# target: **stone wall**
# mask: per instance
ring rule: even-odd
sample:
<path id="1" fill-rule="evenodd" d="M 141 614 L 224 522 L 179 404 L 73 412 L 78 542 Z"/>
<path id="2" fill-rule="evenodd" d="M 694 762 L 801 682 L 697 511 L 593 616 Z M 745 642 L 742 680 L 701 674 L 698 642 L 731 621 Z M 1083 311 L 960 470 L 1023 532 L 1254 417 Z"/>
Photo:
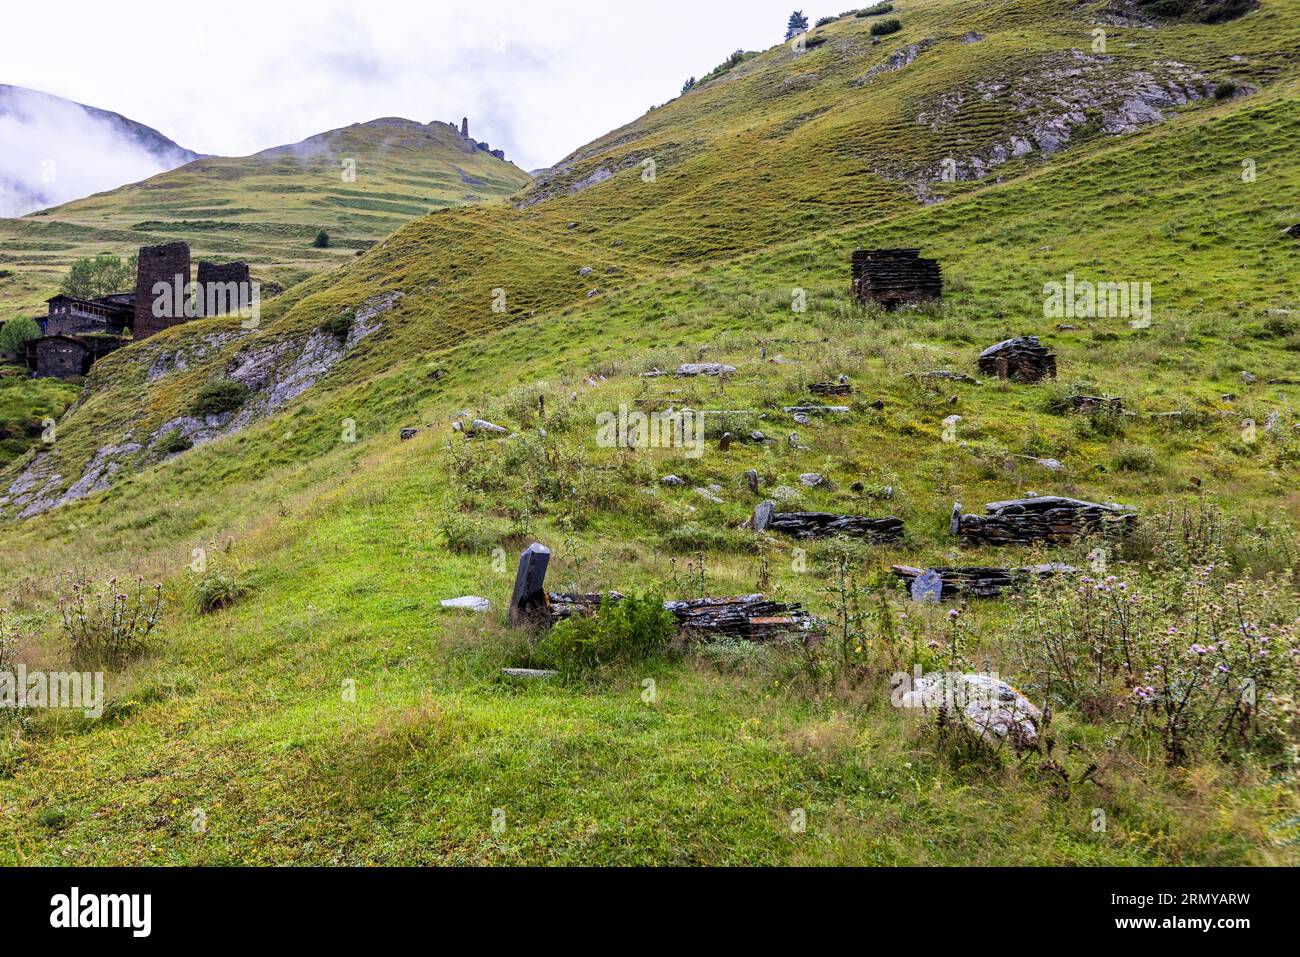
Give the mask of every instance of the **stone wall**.
<path id="1" fill-rule="evenodd" d="M 133 335 L 137 341 L 146 338 L 160 331 L 187 320 L 187 300 L 183 293 L 178 299 L 173 293 L 161 298 L 154 291 L 155 284 L 162 283 L 175 290 L 178 280 L 182 291 L 190 279 L 190 249 L 186 242 L 173 242 L 165 245 L 140 247 L 134 313 Z"/>

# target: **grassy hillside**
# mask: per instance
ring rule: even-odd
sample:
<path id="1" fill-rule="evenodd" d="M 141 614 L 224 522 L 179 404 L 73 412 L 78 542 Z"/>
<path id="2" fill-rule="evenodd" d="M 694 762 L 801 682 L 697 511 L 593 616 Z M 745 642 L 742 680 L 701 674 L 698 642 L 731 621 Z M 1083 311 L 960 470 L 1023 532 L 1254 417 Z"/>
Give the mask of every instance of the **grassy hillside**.
<path id="1" fill-rule="evenodd" d="M 0 321 L 19 315 L 41 315 L 43 300 L 54 293 L 71 259 L 106 251 L 125 256 L 139 246 L 185 239 L 190 242 L 194 259 L 246 259 L 264 284 L 284 287 L 314 273 L 330 270 L 408 221 L 440 208 L 497 199 L 512 194 L 529 180 L 526 173 L 468 145 L 449 125 L 390 118 L 361 123 L 246 157 L 201 159 L 147 180 L 18 219 L 0 221 Z M 312 242 L 321 228 L 331 236 L 331 248 L 317 250 Z"/>
<path id="2" fill-rule="evenodd" d="M 1166 764 L 1158 734 L 1131 731 L 1123 693 L 1101 710 L 1053 698 L 1052 752 L 1027 758 L 963 752 L 916 715 L 889 706 L 889 673 L 943 664 L 945 647 L 1035 693 L 1037 656 L 1023 604 L 979 600 L 959 613 L 909 604 L 887 575 L 890 564 L 1018 564 L 1055 558 L 1086 566 L 1093 543 L 1052 552 L 961 550 L 947 534 L 949 511 L 1036 491 L 1136 504 L 1144 517 L 1136 540 L 1106 554 L 1113 573 L 1138 591 L 1167 597 L 1209 560 L 1233 577 L 1277 576 L 1267 615 L 1294 621 L 1297 434 L 1297 243 L 1281 234 L 1300 211 L 1297 2 L 1278 0 L 1227 24 L 1108 29 L 1106 61 L 1080 60 L 1106 4 L 896 2 L 903 30 L 872 45 L 868 18 L 849 17 L 819 29 L 808 53 L 770 49 L 572 156 L 507 207 L 458 208 L 415 220 L 341 270 L 294 288 L 248 333 L 218 319 L 171 331 L 103 360 L 53 443 L 0 475 L 1 572 L 27 661 L 65 661 L 56 608 L 72 572 L 161 580 L 168 606 L 149 655 L 111 673 L 104 720 L 42 713 L 10 733 L 0 800 L 12 834 L 0 857 L 14 863 L 1294 863 L 1295 771 L 1275 746 Z M 852 575 L 863 634 L 842 670 L 795 647 L 715 646 L 530 686 L 502 680 L 501 666 L 537 663 L 538 651 L 503 622 L 516 553 L 532 539 L 553 547 L 552 588 L 777 593 L 834 620 L 836 578 Z M 310 390 L 179 455 L 160 441 L 207 383 L 267 365 L 253 383 L 291 381 L 303 350 L 332 357 Z M 807 544 L 738 530 L 756 502 L 740 478 L 750 468 L 793 506 L 905 518 L 907 538 L 898 546 Z M 915 245 L 944 264 L 943 305 L 888 315 L 860 307 L 846 291 L 852 249 Z M 705 455 L 597 447 L 595 417 L 620 407 L 714 409 Z M 1152 283 L 1151 326 L 1110 317 L 1059 324 L 1043 315 L 1043 285 L 1066 277 Z M 1057 384 L 927 382 L 915 374 L 940 368 L 972 374 L 980 348 L 1013 334 L 1039 334 L 1060 354 Z M 844 374 L 856 386 L 848 414 L 796 426 L 781 407 L 809 401 L 808 385 Z M 1163 83 L 1202 92 L 1125 132 L 1123 101 Z M 1071 389 L 1123 396 L 1131 417 L 1070 416 L 1059 402 Z M 701 357 L 738 367 L 728 382 L 640 376 Z M 513 437 L 467 441 L 448 424 L 462 410 L 503 423 Z M 108 487 L 24 521 L 16 513 L 89 477 Z M 1078 124 L 1030 115 L 1038 88 L 1057 91 Z M 990 166 L 998 148 L 1033 126 L 1041 136 L 1028 153 Z M 438 601 L 465 594 L 491 598 L 488 616 L 442 611 Z M 220 576 L 239 587 L 230 608 L 201 613 Z M 322 350 L 323 324 L 351 321 L 344 353 Z M 718 449 L 718 436 L 756 429 L 777 440 Z M 808 490 L 798 476 L 816 471 L 832 485 Z M 943 442 L 944 419 L 957 414 L 957 442 Z"/>

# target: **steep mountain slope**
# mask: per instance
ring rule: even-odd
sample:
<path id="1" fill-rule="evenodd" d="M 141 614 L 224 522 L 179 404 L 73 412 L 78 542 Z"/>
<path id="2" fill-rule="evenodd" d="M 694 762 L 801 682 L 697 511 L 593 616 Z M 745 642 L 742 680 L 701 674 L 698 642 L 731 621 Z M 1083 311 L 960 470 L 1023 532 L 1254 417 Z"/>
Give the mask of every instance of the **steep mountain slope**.
<path id="1" fill-rule="evenodd" d="M 215 319 L 172 330 L 103 360 L 53 443 L 0 476 L 7 600 L 30 619 L 32 656 L 60 656 L 55 603 L 67 568 L 159 576 L 171 602 L 157 654 L 111 677 L 106 724 L 55 715 L 26 729 L 0 782 L 0 809 L 15 828 L 5 859 L 33 862 L 1279 863 L 1295 858 L 1276 833 L 1298 808 L 1292 777 L 1207 761 L 1166 769 L 1151 741 L 1120 747 L 1121 726 L 1060 706 L 1054 727 L 1065 788 L 1045 766 L 967 765 L 888 703 L 888 664 L 860 647 L 863 684 L 810 686 L 799 654 L 739 648 L 524 689 L 501 681 L 499 667 L 529 662 L 528 644 L 502 622 L 513 553 L 534 538 L 554 546 L 553 587 L 690 590 L 697 574 L 714 594 L 770 590 L 834 615 L 835 547 L 769 539 L 736 529 L 756 504 L 740 476 L 751 468 L 791 506 L 903 517 L 903 543 L 855 548 L 847 559 L 920 658 L 955 633 L 946 611 L 908 605 L 886 585 L 889 564 L 1003 564 L 1034 559 L 953 546 L 948 511 L 1035 491 L 1135 503 L 1146 517 L 1223 507 L 1237 532 L 1231 547 L 1278 571 L 1293 565 L 1297 497 L 1297 243 L 1283 234 L 1300 209 L 1297 3 L 1277 0 L 1226 24 L 1108 29 L 1106 54 L 1091 48 L 1108 3 L 901 1 L 903 31 L 872 45 L 868 18 L 848 17 L 815 32 L 806 54 L 778 46 L 573 155 L 507 207 L 450 209 L 412 222 L 338 272 L 306 282 L 269 307 L 257 331 Z M 848 294 L 848 259 L 855 246 L 919 246 L 944 264 L 943 306 L 888 315 L 860 307 Z M 599 447 L 595 419 L 622 406 L 712 409 L 706 453 Z M 1021 333 L 1042 335 L 1059 354 L 1060 385 L 926 383 L 917 374 L 938 368 L 972 374 L 982 346 Z M 1150 326 L 1115 315 L 1064 323 L 1043 314 L 1044 284 L 1067 277 L 1152 283 Z M 1018 609 L 1000 600 L 966 608 L 964 640 L 1003 676 L 1035 680 L 1012 636 Z M 223 612 L 195 613 L 195 547 L 250 590 Z M 842 373 L 855 385 L 848 414 L 797 426 L 783 410 Z M 1065 414 L 1068 389 L 1123 396 L 1131 415 L 1116 423 Z M 203 384 L 224 378 L 249 389 L 243 408 L 204 419 L 193 408 Z M 640 376 L 701 357 L 737 367 L 729 382 Z M 464 411 L 504 423 L 512 438 L 465 441 L 448 423 Z M 495 612 L 472 620 L 440 610 L 439 598 L 487 595 Z M 1111 556 L 1120 575 L 1160 550 L 1158 519 L 1143 552 Z M 719 435 L 757 429 L 778 440 L 718 448 Z M 1062 549 L 1041 557 L 1088 562 L 1087 551 Z M 807 832 L 789 828 L 792 810 L 807 811 Z M 398 442 L 400 426 L 423 426 L 415 441 Z M 941 438 L 954 414 L 960 443 Z"/>
<path id="2" fill-rule="evenodd" d="M 173 168 L 198 158 L 197 154 L 176 144 L 158 131 L 123 116 L 30 89 L 0 83 L 0 141 L 7 145 L 0 157 L 0 216 L 12 217 Z"/>
<path id="3" fill-rule="evenodd" d="M 183 239 L 190 241 L 195 258 L 245 259 L 271 291 L 333 267 L 411 219 L 446 206 L 490 201 L 513 193 L 530 179 L 521 170 L 477 148 L 444 122 L 424 124 L 388 117 L 321 134 L 298 143 L 239 158 L 209 157 L 145 180 L 20 219 L 0 220 L 0 318 L 32 314 L 51 291 L 73 257 L 107 251 L 126 256 L 137 246 Z M 330 248 L 318 249 L 312 243 L 322 228 L 331 236 Z"/>

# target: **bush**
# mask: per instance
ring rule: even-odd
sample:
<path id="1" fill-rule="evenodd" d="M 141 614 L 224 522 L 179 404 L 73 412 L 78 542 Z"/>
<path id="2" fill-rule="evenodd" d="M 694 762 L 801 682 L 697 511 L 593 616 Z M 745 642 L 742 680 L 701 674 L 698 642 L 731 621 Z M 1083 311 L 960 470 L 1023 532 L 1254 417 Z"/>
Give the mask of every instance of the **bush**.
<path id="1" fill-rule="evenodd" d="M 628 663 L 645 660 L 666 650 L 676 631 L 676 617 L 664 607 L 662 597 L 652 592 L 640 597 L 631 594 L 621 601 L 603 600 L 600 609 L 594 616 L 567 619 L 558 623 L 542 641 L 538 649 L 539 655 L 549 664 L 564 671 L 581 671 L 612 663 Z"/>
<path id="2" fill-rule="evenodd" d="M 825 25 L 836 22 L 839 17 L 831 16 L 825 16 L 818 19 L 814 24 L 814 28 L 818 28 Z"/>
<path id="3" fill-rule="evenodd" d="M 892 34 L 901 30 L 902 26 L 901 22 L 896 18 L 891 18 L 886 20 L 876 22 L 870 27 L 870 34 L 873 36 L 883 36 Z"/>
<path id="4" fill-rule="evenodd" d="M 864 18 L 872 16 L 882 15 L 893 10 L 893 4 L 887 0 L 883 0 L 873 5 L 856 11 L 852 15 L 858 18 Z"/>
<path id="5" fill-rule="evenodd" d="M 70 645 L 71 659 L 75 665 L 117 667 L 146 652 L 149 637 L 160 618 L 162 609 L 161 584 L 147 590 L 138 576 L 133 590 L 118 592 L 116 577 L 109 580 L 104 588 L 83 577 L 72 581 L 71 595 L 59 601 L 61 633 Z"/>
<path id="6" fill-rule="evenodd" d="M 224 414 L 241 408 L 248 397 L 249 391 L 245 385 L 234 380 L 223 379 L 209 382 L 201 387 L 191 406 L 192 414 L 198 417 Z"/>
<path id="7" fill-rule="evenodd" d="M 40 337 L 40 329 L 37 323 L 29 318 L 23 317 L 9 320 L 0 327 L 0 354 L 8 353 L 22 355 L 26 342 Z"/>
<path id="8" fill-rule="evenodd" d="M 316 248 L 328 248 L 330 245 L 330 238 L 327 232 L 323 229 L 321 229 L 316 236 L 313 242 L 313 246 Z"/>
<path id="9" fill-rule="evenodd" d="M 192 441 L 184 435 L 178 427 L 170 431 L 156 442 L 155 450 L 165 457 L 183 452 L 193 447 Z"/>
<path id="10" fill-rule="evenodd" d="M 224 570 L 211 570 L 194 584 L 194 600 L 196 609 L 201 615 L 228 608 L 251 591 L 251 586 L 245 579 L 232 571 Z"/>
<path id="11" fill-rule="evenodd" d="M 1148 447 L 1127 445 L 1120 448 L 1114 458 L 1114 467 L 1121 471 L 1140 473 L 1149 473 L 1157 471 L 1159 467 L 1159 462 L 1155 452 Z"/>
<path id="12" fill-rule="evenodd" d="M 354 325 L 354 314 L 349 310 L 325 320 L 319 326 L 320 331 L 333 336 L 341 343 L 345 343 Z"/>

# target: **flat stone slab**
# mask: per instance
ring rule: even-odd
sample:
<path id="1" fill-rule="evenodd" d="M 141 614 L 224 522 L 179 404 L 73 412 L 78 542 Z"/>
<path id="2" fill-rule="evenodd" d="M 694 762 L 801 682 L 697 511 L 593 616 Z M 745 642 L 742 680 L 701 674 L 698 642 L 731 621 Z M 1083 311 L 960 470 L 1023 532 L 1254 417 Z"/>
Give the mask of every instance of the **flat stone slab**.
<path id="1" fill-rule="evenodd" d="M 467 596 L 440 601 L 441 608 L 464 610 L 475 612 L 487 612 L 490 608 L 489 600 L 476 596 Z"/>
<path id="2" fill-rule="evenodd" d="M 531 680 L 541 680 L 553 678 L 559 676 L 560 672 L 551 670 L 535 669 L 507 668 L 502 668 L 502 674 L 506 677 Z"/>

